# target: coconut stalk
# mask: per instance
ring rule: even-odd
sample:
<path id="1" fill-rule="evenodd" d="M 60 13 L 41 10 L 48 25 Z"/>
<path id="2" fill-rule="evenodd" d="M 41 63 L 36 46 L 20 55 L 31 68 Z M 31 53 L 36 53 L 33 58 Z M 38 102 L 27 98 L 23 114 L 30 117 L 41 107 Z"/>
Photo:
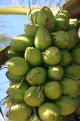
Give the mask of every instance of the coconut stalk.
<path id="1" fill-rule="evenodd" d="M 27 6 L 6 6 L 4 7 L 0 7 L 0 15 L 8 14 L 15 15 L 28 15 L 28 13 L 30 10 L 31 9 L 40 8 L 38 7 L 34 7 L 33 5 L 30 9 L 30 5 L 29 7 Z"/>
<path id="2" fill-rule="evenodd" d="M 29 7 L 17 6 L 7 6 L 3 7 L 0 7 L 0 14 L 4 14 L 2 15 L 6 14 L 17 15 L 27 15 L 27 11 L 29 10 Z"/>

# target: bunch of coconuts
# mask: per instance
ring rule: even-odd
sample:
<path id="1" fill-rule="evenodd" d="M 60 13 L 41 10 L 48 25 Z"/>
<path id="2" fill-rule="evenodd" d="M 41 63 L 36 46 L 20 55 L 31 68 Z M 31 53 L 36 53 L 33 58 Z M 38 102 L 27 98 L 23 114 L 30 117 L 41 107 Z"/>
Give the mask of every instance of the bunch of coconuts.
<path id="1" fill-rule="evenodd" d="M 7 113 L 8 121 L 63 121 L 63 117 L 68 115 L 71 114 L 76 113 L 80 116 L 80 80 L 79 82 L 80 76 L 80 45 L 78 41 L 78 31 L 77 27 L 79 26 L 79 21 L 76 19 L 69 19 L 68 12 L 62 9 L 55 16 L 53 15 L 54 13 L 47 7 L 45 6 L 40 9 L 34 9 L 31 11 L 29 11 L 29 17 L 31 21 L 31 23 L 24 26 L 24 34 L 16 36 L 16 37 L 12 39 L 11 44 L 9 50 L 8 48 L 7 56 L 9 59 L 7 63 L 7 68 L 8 70 L 6 74 L 7 77 L 10 81 L 9 87 L 7 90 L 8 98 L 4 100 L 7 105 L 8 111 Z"/>

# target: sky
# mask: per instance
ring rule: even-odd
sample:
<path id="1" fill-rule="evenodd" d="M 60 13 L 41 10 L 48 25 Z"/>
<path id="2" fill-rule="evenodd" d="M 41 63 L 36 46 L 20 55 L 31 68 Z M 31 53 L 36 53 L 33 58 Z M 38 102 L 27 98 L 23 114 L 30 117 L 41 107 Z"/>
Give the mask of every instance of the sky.
<path id="1" fill-rule="evenodd" d="M 67 1 L 65 0 L 0 0 L 0 6 L 14 5 L 28 5 L 30 1 L 31 4 L 35 4 L 36 3 L 40 5 L 41 3 L 41 5 L 45 4 L 46 5 L 51 5 L 49 4 L 56 5 L 59 1 L 60 4 L 64 2 L 62 1 Z"/>
<path id="2" fill-rule="evenodd" d="M 13 37 L 20 34 L 24 33 L 24 24 L 26 24 L 30 23 L 30 22 L 27 16 L 15 15 L 1 15 L 0 18 L 0 34 L 4 34 L 10 37 Z M 6 95 L 6 91 L 8 87 L 8 81 L 9 81 L 5 75 L 7 70 L 6 68 L 1 70 L 0 71 L 0 100 L 2 100 Z M 20 4 L 24 5 L 28 5 L 29 3 L 28 1 L 30 0 L 0 0 L 0 6 L 16 5 L 20 5 Z M 50 3 L 51 2 L 48 0 L 47 1 L 46 3 L 46 0 L 43 0 L 43 3 L 42 0 L 39 0 L 39 3 L 39 4 L 43 5 L 44 2 L 49 5 Z M 4 42 L 2 43 L 0 43 L 0 46 L 5 46 L 9 43 Z M 52 4 L 56 5 L 58 1 L 59 0 L 54 0 L 54 4 L 53 2 Z M 32 0 L 34 1 L 35 4 L 35 0 Z M 38 0 L 36 0 L 37 2 Z M 32 5 L 32 2 L 31 3 Z M 52 2 L 52 0 L 51 1 Z"/>

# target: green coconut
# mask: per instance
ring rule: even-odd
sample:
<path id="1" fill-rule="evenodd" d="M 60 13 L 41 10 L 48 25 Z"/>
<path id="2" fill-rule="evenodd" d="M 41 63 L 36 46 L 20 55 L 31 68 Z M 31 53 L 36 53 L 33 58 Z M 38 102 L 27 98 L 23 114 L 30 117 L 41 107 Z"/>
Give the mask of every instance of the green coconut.
<path id="1" fill-rule="evenodd" d="M 75 98 L 77 109 L 75 113 L 80 116 L 80 96 L 78 96 Z"/>
<path id="2" fill-rule="evenodd" d="M 25 25 L 24 26 L 24 30 L 27 36 L 30 37 L 35 37 L 36 31 L 37 33 L 38 26 L 36 25 L 31 24 L 27 24 Z"/>
<path id="3" fill-rule="evenodd" d="M 67 77 L 64 77 L 61 82 L 62 88 L 62 92 L 64 95 L 68 95 L 71 96 L 75 94 L 79 87 L 79 84 L 77 80 Z"/>
<path id="4" fill-rule="evenodd" d="M 49 47 L 50 47 L 52 42 L 51 37 L 48 31 L 45 27 L 41 26 L 38 28 L 38 30 L 35 36 L 35 42 L 34 40 L 35 46 L 35 47 L 41 51 L 43 51 Z"/>
<path id="5" fill-rule="evenodd" d="M 9 60 L 7 64 L 9 66 L 7 67 L 9 72 L 13 75 L 17 76 L 21 76 L 26 74 L 27 73 L 29 69 L 29 65 L 23 58 L 19 57 L 14 57 L 10 59 Z"/>
<path id="6" fill-rule="evenodd" d="M 43 62 L 46 64 L 50 65 L 54 65 L 59 64 L 59 63 L 61 59 L 61 54 L 60 50 L 56 47 L 49 47 L 49 48 L 45 50 L 42 54 L 43 54 Z"/>
<path id="7" fill-rule="evenodd" d="M 67 30 L 69 26 L 69 18 L 68 11 L 64 10 L 60 10 L 56 15 L 55 17 L 56 21 L 56 30 L 59 30 L 57 31 L 62 30 Z"/>
<path id="8" fill-rule="evenodd" d="M 37 23 L 39 26 L 43 26 L 47 27 L 50 32 L 52 32 L 55 28 L 55 20 L 54 16 L 52 12 L 48 7 L 45 6 L 41 8 L 38 15 L 37 19 Z"/>
<path id="9" fill-rule="evenodd" d="M 72 57 L 69 51 L 67 50 L 63 50 L 61 51 L 62 57 L 60 63 L 61 66 L 66 66 L 71 63 L 72 59 Z"/>
<path id="10" fill-rule="evenodd" d="M 74 97 L 80 96 L 80 80 L 77 80 L 77 82 L 79 85 L 79 87 L 77 91 L 72 95 L 70 96 L 74 98 L 76 98 Z"/>
<path id="11" fill-rule="evenodd" d="M 80 115 L 80 107 L 78 107 L 76 112 L 75 112 L 79 117 Z"/>
<path id="12" fill-rule="evenodd" d="M 62 116 L 63 115 L 68 115 L 74 113 L 76 109 L 76 104 L 74 99 L 68 96 L 63 96 L 59 98 L 56 102 L 56 103 L 60 110 Z"/>
<path id="13" fill-rule="evenodd" d="M 72 65 L 68 65 L 68 66 L 64 68 L 64 72 L 66 76 L 67 75 L 71 77 L 72 77 L 77 80 L 80 79 L 80 66 L 75 64 L 70 64 Z"/>
<path id="14" fill-rule="evenodd" d="M 72 57 L 72 62 L 73 62 L 80 65 L 80 48 L 78 47 L 77 47 L 73 49 L 71 53 Z"/>
<path id="15" fill-rule="evenodd" d="M 29 117 L 31 112 L 31 108 L 24 103 L 17 103 L 13 105 L 12 105 L 9 110 L 8 115 L 8 117 L 9 121 L 26 121 Z"/>
<path id="16" fill-rule="evenodd" d="M 8 58 L 11 59 L 9 58 L 20 56 L 18 57 L 23 57 L 23 52 L 16 51 L 11 47 L 10 47 L 7 52 L 7 58 Z"/>
<path id="17" fill-rule="evenodd" d="M 63 30 L 63 31 L 68 29 L 69 23 L 69 19 L 68 19 L 61 17 L 60 18 L 56 18 L 56 30 L 58 31 Z"/>
<path id="18" fill-rule="evenodd" d="M 58 65 L 54 66 L 50 66 L 48 69 L 47 74 L 48 72 L 48 77 L 51 79 L 59 81 L 62 79 L 64 72 L 62 67 Z"/>
<path id="19" fill-rule="evenodd" d="M 30 46 L 34 46 L 34 39 L 30 37 L 26 36 L 26 34 L 21 34 L 23 35 L 16 36 L 16 37 L 12 39 L 11 44 L 11 46 L 14 50 L 19 51 L 23 51 L 27 48 L 26 47 Z"/>
<path id="20" fill-rule="evenodd" d="M 69 18 L 65 13 L 59 12 L 60 13 L 56 14 L 55 18 L 58 19 L 58 18 L 69 19 Z"/>
<path id="21" fill-rule="evenodd" d="M 39 106 L 44 102 L 45 98 L 41 88 L 39 87 L 33 86 L 28 89 L 27 90 L 25 93 L 24 98 L 25 103 L 30 106 L 33 107 L 38 107 Z"/>
<path id="22" fill-rule="evenodd" d="M 31 21 L 34 25 L 37 24 L 37 17 L 39 13 L 40 9 L 39 6 L 38 8 L 34 8 L 28 11 L 28 16 Z"/>
<path id="23" fill-rule="evenodd" d="M 44 68 L 40 67 L 35 67 L 33 68 L 27 73 L 26 77 L 26 81 L 31 85 L 40 85 L 44 84 L 44 83 L 46 80 L 46 70 Z"/>
<path id="24" fill-rule="evenodd" d="M 37 66 L 41 65 L 42 61 L 42 55 L 40 51 L 34 47 L 27 47 L 25 51 L 25 60 L 32 66 Z"/>
<path id="25" fill-rule="evenodd" d="M 25 82 L 19 82 L 17 83 L 16 83 L 8 87 L 10 88 L 7 89 L 7 93 L 9 97 L 10 97 L 14 100 L 16 100 L 20 101 L 24 100 L 24 95 L 26 91 L 29 87 L 27 83 Z"/>
<path id="26" fill-rule="evenodd" d="M 80 105 L 80 96 L 77 96 L 74 98 L 76 103 L 77 109 Z"/>
<path id="27" fill-rule="evenodd" d="M 60 121 L 60 113 L 58 107 L 53 103 L 48 102 L 43 104 L 39 107 L 38 112 L 41 120 L 46 121 Z"/>
<path id="28" fill-rule="evenodd" d="M 8 71 L 6 73 L 6 77 L 11 81 L 9 82 L 15 83 L 16 82 L 20 82 L 25 80 L 25 76 L 16 76 L 12 74 Z"/>
<path id="29" fill-rule="evenodd" d="M 69 14 L 67 10 L 63 9 L 62 10 L 61 8 L 60 13 L 63 13 L 67 15 L 68 17 Z"/>
<path id="30" fill-rule="evenodd" d="M 53 39 L 55 38 L 55 42 L 53 41 L 53 45 L 54 44 L 58 47 L 62 49 L 67 48 L 69 44 L 69 40 L 70 40 L 68 32 L 64 31 L 58 31 L 55 33 L 53 33 Z"/>
<path id="31" fill-rule="evenodd" d="M 69 44 L 67 48 L 70 50 L 71 49 L 75 47 L 77 43 L 78 37 L 78 32 L 74 29 L 69 29 L 68 32 L 70 40 L 69 38 Z"/>
<path id="32" fill-rule="evenodd" d="M 69 18 L 68 11 L 64 10 L 60 10 L 56 15 L 55 17 L 56 19 L 59 18 L 67 19 L 68 22 L 69 20 Z"/>
<path id="33" fill-rule="evenodd" d="M 44 93 L 47 98 L 50 99 L 54 100 L 59 98 L 61 96 L 62 92 L 60 83 L 56 81 L 51 81 L 47 83 L 44 85 Z"/>
<path id="34" fill-rule="evenodd" d="M 72 29 L 77 29 L 79 27 L 80 21 L 77 19 L 69 19 L 69 28 Z"/>

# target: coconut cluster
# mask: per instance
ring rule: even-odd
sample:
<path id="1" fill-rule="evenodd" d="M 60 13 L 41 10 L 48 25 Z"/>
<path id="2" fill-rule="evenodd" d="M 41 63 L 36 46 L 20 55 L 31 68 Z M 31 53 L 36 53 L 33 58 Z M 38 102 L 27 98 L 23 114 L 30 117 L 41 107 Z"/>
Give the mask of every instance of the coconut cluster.
<path id="1" fill-rule="evenodd" d="M 9 59 L 7 63 L 7 68 L 8 70 L 6 74 L 7 77 L 10 81 L 9 87 L 7 90 L 8 97 L 5 101 L 9 110 L 8 109 L 7 116 L 9 121 L 63 121 L 63 117 L 73 113 L 77 113 L 80 114 L 80 108 L 79 110 L 80 102 L 80 81 L 79 83 L 80 75 L 80 45 L 78 41 L 78 30 L 77 28 L 79 24 L 78 20 L 70 19 L 66 10 L 60 10 L 54 17 L 53 13 L 54 14 L 48 7 L 45 6 L 40 9 L 34 9 L 31 11 L 29 11 L 29 18 L 31 21 L 31 23 L 24 26 L 24 34 L 16 36 L 16 37 L 12 39 L 10 46 L 9 50 L 8 48 L 7 56 Z"/>

